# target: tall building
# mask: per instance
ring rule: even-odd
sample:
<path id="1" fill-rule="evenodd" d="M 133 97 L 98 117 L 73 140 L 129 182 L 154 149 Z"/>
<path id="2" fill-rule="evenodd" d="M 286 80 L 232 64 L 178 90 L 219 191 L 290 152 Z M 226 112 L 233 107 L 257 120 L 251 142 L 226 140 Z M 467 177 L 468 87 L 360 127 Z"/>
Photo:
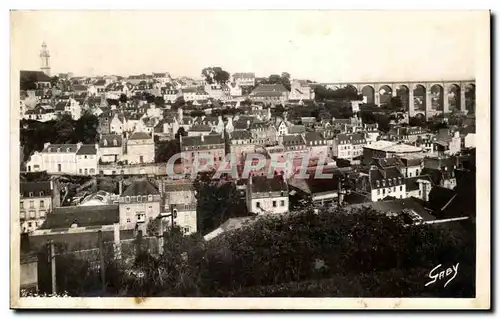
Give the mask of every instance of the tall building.
<path id="1" fill-rule="evenodd" d="M 47 51 L 47 46 L 45 42 L 43 42 L 42 45 L 42 49 L 40 53 L 41 65 L 41 71 L 45 73 L 46 75 L 50 77 L 51 70 L 50 67 L 50 55 L 48 49 Z"/>

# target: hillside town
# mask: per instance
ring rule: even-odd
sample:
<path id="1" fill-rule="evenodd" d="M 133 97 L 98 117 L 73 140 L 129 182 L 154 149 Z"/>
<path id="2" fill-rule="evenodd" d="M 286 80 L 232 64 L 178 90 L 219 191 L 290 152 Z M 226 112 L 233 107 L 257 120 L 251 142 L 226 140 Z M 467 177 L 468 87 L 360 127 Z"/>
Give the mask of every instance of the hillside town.
<path id="1" fill-rule="evenodd" d="M 298 79 L 287 73 L 258 76 L 250 70 L 225 70 L 220 67 L 205 67 L 197 79 L 173 75 L 163 70 L 148 74 L 85 76 L 69 73 L 51 74 L 49 46 L 43 42 L 40 53 L 41 70 L 21 70 L 20 75 L 20 194 L 18 212 L 21 241 L 21 290 L 52 293 L 72 290 L 69 283 L 71 267 L 57 261 L 64 257 L 88 260 L 88 269 L 97 269 L 98 291 L 110 291 L 112 272 L 107 265 L 113 260 L 121 259 L 128 277 L 146 276 L 137 263 L 138 250 L 157 256 L 175 255 L 181 264 L 196 259 L 188 245 L 222 245 L 223 240 L 241 240 L 249 227 L 257 227 L 269 218 L 293 219 L 306 212 L 341 220 L 338 211 L 349 212 L 365 209 L 374 216 L 395 217 L 403 227 L 428 227 L 439 224 L 440 229 L 454 229 L 466 221 L 474 221 L 476 212 L 475 91 L 474 81 L 408 83 L 405 87 L 363 83 L 343 84 L 319 83 L 311 79 Z M 82 284 L 71 293 L 82 296 L 93 290 Z M 184 245 L 180 252 L 172 248 L 176 239 Z M 277 221 L 268 232 L 282 233 Z M 314 257 L 319 269 L 326 262 L 325 258 Z M 255 271 L 252 286 L 262 284 Z"/>

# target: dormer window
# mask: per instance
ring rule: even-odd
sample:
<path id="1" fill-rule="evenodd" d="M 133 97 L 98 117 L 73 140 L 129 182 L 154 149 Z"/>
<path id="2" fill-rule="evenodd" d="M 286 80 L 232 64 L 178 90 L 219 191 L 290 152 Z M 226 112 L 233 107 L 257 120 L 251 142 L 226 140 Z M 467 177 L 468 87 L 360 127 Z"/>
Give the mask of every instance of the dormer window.
<path id="1" fill-rule="evenodd" d="M 113 145 L 116 146 L 117 146 L 117 141 L 115 138 L 113 141 Z"/>
<path id="2" fill-rule="evenodd" d="M 141 202 L 142 201 L 142 197 L 140 196 L 141 195 L 137 196 L 137 202 Z"/>
<path id="3" fill-rule="evenodd" d="M 130 203 L 131 199 L 130 196 L 126 196 L 125 198 L 125 202 L 128 203 Z"/>
<path id="4" fill-rule="evenodd" d="M 44 196 L 44 192 L 42 190 L 39 194 L 40 196 Z"/>
<path id="5" fill-rule="evenodd" d="M 148 195 L 148 201 L 152 201 L 153 200 L 153 196 L 152 195 Z"/>
<path id="6" fill-rule="evenodd" d="M 29 197 L 33 197 L 33 192 L 29 192 Z"/>
<path id="7" fill-rule="evenodd" d="M 62 150 L 59 148 L 57 148 L 57 152 L 60 152 Z"/>
<path id="8" fill-rule="evenodd" d="M 72 149 L 68 148 L 67 147 L 66 152 L 70 152 L 70 150 Z"/>

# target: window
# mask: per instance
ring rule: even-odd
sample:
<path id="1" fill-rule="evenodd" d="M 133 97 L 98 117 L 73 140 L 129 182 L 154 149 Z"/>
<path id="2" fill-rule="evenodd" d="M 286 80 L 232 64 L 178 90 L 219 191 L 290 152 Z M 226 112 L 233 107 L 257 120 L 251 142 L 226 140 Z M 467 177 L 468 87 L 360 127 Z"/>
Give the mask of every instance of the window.
<path id="1" fill-rule="evenodd" d="M 142 223 L 146 221 L 146 216 L 144 212 L 138 212 L 137 215 L 137 221 L 138 223 Z"/>
<path id="2" fill-rule="evenodd" d="M 40 217 L 45 217 L 45 212 L 46 211 L 42 210 L 38 213 L 40 213 Z"/>
<path id="3" fill-rule="evenodd" d="M 81 175 L 82 173 L 82 169 L 80 167 L 79 172 Z"/>
<path id="4" fill-rule="evenodd" d="M 137 202 L 141 202 L 142 201 L 142 197 L 140 196 L 141 195 L 137 196 Z"/>
<path id="5" fill-rule="evenodd" d="M 32 226 L 32 222 L 28 222 L 28 228 L 31 228 Z"/>
<path id="6" fill-rule="evenodd" d="M 24 203 L 22 200 L 20 203 L 20 209 L 24 209 Z"/>
<path id="7" fill-rule="evenodd" d="M 94 174 L 95 173 L 95 169 L 91 168 L 90 170 L 90 174 Z"/>
<path id="8" fill-rule="evenodd" d="M 404 187 L 400 186 L 400 191 L 403 191 L 403 188 Z"/>
<path id="9" fill-rule="evenodd" d="M 260 204 L 261 203 L 257 201 L 256 203 L 256 207 L 259 208 L 261 207 Z"/>
<path id="10" fill-rule="evenodd" d="M 57 164 L 58 166 L 58 172 L 61 172 L 61 164 Z"/>
<path id="11" fill-rule="evenodd" d="M 32 208 L 34 208 L 34 201 L 32 200 L 31 199 L 29 207 Z"/>
<path id="12" fill-rule="evenodd" d="M 128 223 L 130 223 L 131 219 L 130 221 L 130 218 L 127 218 L 126 221 Z"/>
<path id="13" fill-rule="evenodd" d="M 36 217 L 36 212 L 33 210 L 32 209 L 29 213 L 29 217 L 33 219 Z"/>
<path id="14" fill-rule="evenodd" d="M 38 194 L 40 194 L 40 196 L 44 196 L 44 192 L 42 191 Z"/>
<path id="15" fill-rule="evenodd" d="M 377 195 L 380 195 L 380 189 L 377 189 Z"/>
<path id="16" fill-rule="evenodd" d="M 44 208 L 44 200 L 40 200 L 40 206 L 38 207 L 43 208 Z"/>
<path id="17" fill-rule="evenodd" d="M 153 196 L 152 195 L 148 195 L 148 201 L 152 201 L 153 200 Z"/>
<path id="18" fill-rule="evenodd" d="M 383 195 L 385 195 L 385 189 L 383 189 L 382 192 Z"/>
<path id="19" fill-rule="evenodd" d="M 280 206 L 283 207 L 285 206 L 285 201 L 283 200 L 280 201 Z"/>
<path id="20" fill-rule="evenodd" d="M 24 211 L 21 211 L 20 214 L 20 219 L 25 219 L 26 215 Z"/>
<path id="21" fill-rule="evenodd" d="M 33 197 L 33 192 L 29 192 L 29 197 Z"/>
<path id="22" fill-rule="evenodd" d="M 125 201 L 126 203 L 130 203 L 130 196 L 126 196 L 125 199 Z"/>
<path id="23" fill-rule="evenodd" d="M 273 201 L 273 203 L 272 201 L 273 207 L 277 207 L 277 201 Z"/>

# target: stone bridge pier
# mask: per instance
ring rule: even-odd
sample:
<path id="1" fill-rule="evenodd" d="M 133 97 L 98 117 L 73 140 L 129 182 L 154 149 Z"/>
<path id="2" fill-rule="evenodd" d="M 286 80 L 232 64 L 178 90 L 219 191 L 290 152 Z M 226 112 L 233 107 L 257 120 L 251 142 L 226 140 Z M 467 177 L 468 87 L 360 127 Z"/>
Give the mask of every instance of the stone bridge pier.
<path id="1" fill-rule="evenodd" d="M 410 81 L 376 82 L 349 82 L 327 83 L 318 83 L 332 89 L 340 88 L 348 86 L 352 86 L 367 99 L 368 103 L 372 103 L 378 105 L 389 103 L 392 97 L 400 97 L 404 107 L 411 117 L 421 114 L 427 119 L 435 115 L 455 111 L 459 111 L 471 113 L 475 113 L 475 80 L 465 80 L 441 81 Z"/>

